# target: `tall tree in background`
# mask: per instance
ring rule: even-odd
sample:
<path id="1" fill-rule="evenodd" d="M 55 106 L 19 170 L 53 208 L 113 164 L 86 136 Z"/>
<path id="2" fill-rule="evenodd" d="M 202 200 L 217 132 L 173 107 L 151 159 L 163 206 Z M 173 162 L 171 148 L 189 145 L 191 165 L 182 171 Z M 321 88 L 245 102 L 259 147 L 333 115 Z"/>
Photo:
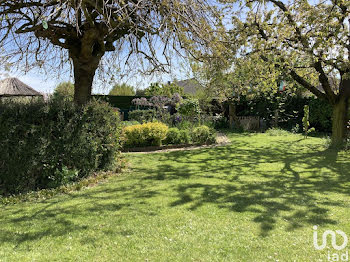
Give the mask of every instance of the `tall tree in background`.
<path id="1" fill-rule="evenodd" d="M 85 103 L 91 95 L 92 85 L 96 70 L 101 66 L 101 59 L 109 52 L 128 57 L 134 54 L 142 55 L 143 59 L 139 61 L 140 67 L 149 70 L 164 70 L 169 63 L 169 51 L 183 47 L 195 39 L 200 39 L 195 43 L 204 44 L 210 42 L 209 30 L 211 21 L 207 15 L 208 7 L 204 0 L 153 0 L 149 1 L 135 0 L 99 0 L 95 1 L 87 0 L 38 0 L 34 1 L 22 0 L 0 0 L 0 25 L 2 29 L 0 43 L 2 50 L 2 61 L 12 64 L 20 63 L 25 65 L 26 70 L 33 66 L 42 66 L 47 63 L 56 64 L 70 60 L 73 66 L 75 85 L 74 101 L 80 104 Z M 112 62 L 109 56 L 106 62 Z M 163 50 L 158 50 L 160 45 Z"/>
<path id="2" fill-rule="evenodd" d="M 176 85 L 178 84 L 172 83 L 163 84 L 155 83 L 151 83 L 151 85 L 145 89 L 145 95 L 150 96 L 164 96 L 171 97 L 176 93 L 180 94 L 178 95 L 182 95 L 184 94 L 184 90 L 183 87 Z"/>
<path id="3" fill-rule="evenodd" d="M 113 87 L 109 93 L 109 95 L 122 96 L 134 96 L 136 92 L 134 87 L 126 84 L 127 83 L 122 83 L 124 84 L 117 84 Z"/>
<path id="4" fill-rule="evenodd" d="M 332 142 L 335 146 L 342 144 L 346 135 L 346 125 L 348 118 L 348 104 L 350 96 L 350 32 L 349 28 L 350 18 L 350 1 L 343 0 L 313 1 L 296 0 L 289 2 L 274 0 L 266 1 L 238 1 L 242 7 L 238 10 L 233 8 L 230 9 L 233 24 L 228 34 L 231 39 L 230 48 L 236 50 L 237 57 L 259 57 L 261 64 L 272 65 L 277 69 L 288 75 L 301 86 L 311 92 L 317 97 L 328 101 L 333 106 Z M 232 1 L 226 1 L 230 7 Z M 340 79 L 339 83 L 333 79 Z"/>
<path id="5" fill-rule="evenodd" d="M 70 82 L 63 82 L 59 84 L 58 84 L 55 89 L 53 94 L 53 98 L 57 98 L 61 97 L 66 99 L 73 100 L 74 96 L 74 84 Z"/>

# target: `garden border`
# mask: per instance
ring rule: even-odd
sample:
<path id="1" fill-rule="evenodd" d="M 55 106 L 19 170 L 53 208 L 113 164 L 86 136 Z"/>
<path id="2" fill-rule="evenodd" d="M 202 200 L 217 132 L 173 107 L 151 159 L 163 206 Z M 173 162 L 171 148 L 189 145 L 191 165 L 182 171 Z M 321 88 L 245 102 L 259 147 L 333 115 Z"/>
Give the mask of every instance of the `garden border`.
<path id="1" fill-rule="evenodd" d="M 124 153 L 156 153 L 176 151 L 195 150 L 193 149 L 211 148 L 221 146 L 229 145 L 231 143 L 225 134 L 218 134 L 217 138 L 217 143 L 211 144 L 204 144 L 200 145 L 192 144 L 167 145 L 161 146 L 151 146 L 143 147 L 129 148 L 125 148 L 121 151 Z"/>

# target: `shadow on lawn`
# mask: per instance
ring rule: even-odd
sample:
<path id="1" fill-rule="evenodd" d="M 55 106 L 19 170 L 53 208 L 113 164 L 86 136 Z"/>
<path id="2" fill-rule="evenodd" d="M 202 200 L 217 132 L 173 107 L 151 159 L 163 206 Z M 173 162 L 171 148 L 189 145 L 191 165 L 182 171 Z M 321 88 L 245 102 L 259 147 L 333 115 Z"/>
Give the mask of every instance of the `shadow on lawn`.
<path id="1" fill-rule="evenodd" d="M 102 230 L 106 235 L 111 234 L 129 235 L 133 233 L 117 227 L 106 229 L 95 228 L 99 217 L 103 223 L 107 217 L 112 218 L 129 214 L 151 216 L 155 216 L 159 210 L 156 203 L 160 198 L 170 196 L 168 203 L 170 208 L 182 206 L 194 211 L 204 205 L 210 204 L 234 212 L 246 212 L 261 229 L 261 236 L 267 236 L 282 219 L 288 224 L 287 231 L 311 225 L 327 225 L 338 223 L 329 215 L 331 207 L 345 205 L 341 198 L 349 198 L 350 161 L 338 156 L 337 152 L 332 150 L 320 151 L 304 144 L 300 150 L 294 148 L 299 141 L 287 142 L 276 139 L 272 144 L 265 143 L 260 147 L 241 140 L 235 142 L 230 146 L 216 148 L 145 155 L 140 159 L 146 163 L 141 165 L 134 164 L 132 176 L 120 176 L 116 182 L 110 183 L 76 194 L 54 199 L 33 205 L 4 207 L 0 216 L 0 224 L 11 225 L 0 230 L 0 243 L 10 242 L 19 245 L 24 242 L 43 238 L 67 236 L 72 232 L 81 231 Z M 82 244 L 95 241 L 92 237 L 83 240 Z M 40 227 L 30 228 L 38 223 Z M 340 198 L 334 195 L 339 194 Z"/>
<path id="2" fill-rule="evenodd" d="M 214 204 L 220 207 L 236 212 L 249 212 L 254 214 L 253 221 L 260 224 L 261 236 L 267 236 L 279 220 L 285 220 L 288 224 L 287 230 L 292 230 L 309 225 L 316 225 L 337 224 L 336 220 L 330 218 L 329 208 L 333 206 L 344 206 L 344 202 L 327 196 L 333 194 L 339 194 L 348 196 L 350 192 L 350 160 L 342 162 L 338 157 L 338 152 L 333 150 L 317 151 L 311 146 L 304 145 L 303 150 L 291 153 L 289 149 L 301 140 L 291 142 L 278 141 L 260 148 L 248 145 L 241 142 L 234 142 L 232 146 L 181 152 L 175 152 L 164 155 L 160 162 L 165 161 L 149 172 L 148 179 L 153 180 L 159 179 L 163 180 L 184 179 L 184 183 L 179 183 L 174 186 L 178 199 L 169 205 L 174 206 L 186 205 L 190 210 L 195 210 L 205 204 Z M 176 167 L 169 165 L 169 161 L 176 161 Z M 201 182 L 194 182 L 198 180 L 188 178 L 199 178 Z"/>
<path id="3" fill-rule="evenodd" d="M 137 203 L 143 205 L 148 204 L 143 200 L 154 196 L 159 193 L 150 189 L 141 184 L 136 183 L 129 186 L 121 186 L 109 187 L 108 182 L 101 186 L 84 191 L 77 194 L 67 194 L 63 199 L 59 197 L 38 203 L 29 203 L 23 207 L 20 205 L 4 206 L 0 215 L 0 222 L 3 226 L 0 230 L 0 243 L 11 243 L 18 247 L 25 243 L 29 243 L 44 238 L 54 238 L 61 237 L 68 238 L 73 232 L 88 233 L 80 240 L 82 244 L 94 244 L 95 240 L 93 236 L 90 236 L 92 231 L 101 232 L 106 235 L 116 234 L 123 235 L 131 235 L 132 231 L 126 231 L 118 228 L 119 224 L 113 224 L 113 229 L 103 227 L 109 223 L 108 219 L 118 219 L 119 213 L 122 209 L 135 210 L 133 204 Z M 157 214 L 151 210 L 138 209 L 136 213 L 148 216 L 153 216 Z M 40 224 L 40 227 L 35 226 Z"/>

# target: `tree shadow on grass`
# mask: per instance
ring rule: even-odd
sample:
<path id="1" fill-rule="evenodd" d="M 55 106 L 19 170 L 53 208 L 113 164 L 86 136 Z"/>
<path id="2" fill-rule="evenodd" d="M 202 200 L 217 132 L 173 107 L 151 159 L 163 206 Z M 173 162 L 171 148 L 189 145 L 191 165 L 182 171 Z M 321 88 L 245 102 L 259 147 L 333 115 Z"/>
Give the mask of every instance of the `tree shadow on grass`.
<path id="1" fill-rule="evenodd" d="M 96 228 L 96 220 L 103 224 L 108 224 L 104 217 L 111 216 L 116 218 L 120 215 L 119 211 L 126 209 L 134 210 L 133 204 L 137 202 L 141 205 L 147 205 L 144 199 L 152 198 L 159 193 L 142 185 L 137 183 L 126 186 L 109 187 L 107 183 L 98 187 L 87 190 L 83 192 L 68 194 L 64 196 L 37 203 L 25 203 L 24 208 L 20 205 L 8 206 L 3 207 L 3 211 L 0 215 L 0 222 L 3 226 L 0 230 L 0 243 L 9 243 L 13 244 L 17 247 L 24 243 L 28 243 L 48 237 L 55 238 L 64 236 L 66 237 L 76 232 L 89 232 L 98 231 L 108 235 L 114 234 L 125 235 L 130 235 L 132 231 L 127 231 L 117 228 L 121 225 L 108 225 L 113 226 L 113 230 Z M 148 216 L 156 216 L 155 211 L 139 208 L 136 213 Z M 83 244 L 93 243 L 94 237 L 83 237 Z M 41 227 L 32 226 L 39 224 Z"/>
<path id="2" fill-rule="evenodd" d="M 261 236 L 267 236 L 275 227 L 278 222 L 283 220 L 288 223 L 287 230 L 290 231 L 310 225 L 329 225 L 338 223 L 329 215 L 331 207 L 344 206 L 344 202 L 336 198 L 327 196 L 338 194 L 348 197 L 350 193 L 350 158 L 342 160 L 338 157 L 338 152 L 333 150 L 320 151 L 308 146 L 294 152 L 290 150 L 299 140 L 291 142 L 276 141 L 271 145 L 267 145 L 259 148 L 236 141 L 232 146 L 181 152 L 174 152 L 164 155 L 156 169 L 152 169 L 145 178 L 152 180 L 160 179 L 169 181 L 183 179 L 184 183 L 173 184 L 173 190 L 177 192 L 177 200 L 170 203 L 171 207 L 184 205 L 191 210 L 195 210 L 206 204 L 214 204 L 218 207 L 227 209 L 234 212 L 247 212 L 255 214 L 253 221 L 260 225 Z M 202 182 L 196 182 L 197 177 Z M 173 167 L 170 163 L 176 163 Z"/>
<path id="3" fill-rule="evenodd" d="M 288 142 L 276 140 L 258 147 L 248 142 L 236 141 L 230 146 L 188 151 L 180 151 L 163 154 L 143 155 L 142 160 L 145 164 L 133 166 L 132 176 L 120 176 L 117 180 L 80 193 L 55 198 L 45 202 L 11 207 L 4 207 L 0 219 L 1 225 L 11 225 L 0 230 L 0 243 L 10 243 L 18 245 L 24 242 L 37 240 L 47 237 L 57 237 L 66 236 L 71 233 L 99 230 L 95 225 L 97 219 L 113 216 L 122 216 L 130 213 L 150 217 L 158 215 L 158 208 L 155 200 L 166 196 L 169 208 L 180 207 L 194 211 L 208 204 L 233 212 L 246 213 L 260 228 L 261 236 L 268 236 L 283 219 L 287 225 L 286 230 L 290 231 L 312 225 L 327 225 L 338 224 L 331 216 L 333 207 L 346 207 L 343 199 L 350 196 L 350 158 L 339 157 L 338 152 L 330 150 L 321 151 L 314 148 L 305 146 L 296 151 L 298 140 Z M 120 228 L 116 224 L 116 228 L 108 228 L 101 231 L 107 235 L 115 234 L 129 235 L 133 232 Z M 92 236 L 81 241 L 85 243 L 94 240 Z M 30 228 L 38 223 L 40 227 Z M 89 219 L 95 222 L 90 224 Z"/>

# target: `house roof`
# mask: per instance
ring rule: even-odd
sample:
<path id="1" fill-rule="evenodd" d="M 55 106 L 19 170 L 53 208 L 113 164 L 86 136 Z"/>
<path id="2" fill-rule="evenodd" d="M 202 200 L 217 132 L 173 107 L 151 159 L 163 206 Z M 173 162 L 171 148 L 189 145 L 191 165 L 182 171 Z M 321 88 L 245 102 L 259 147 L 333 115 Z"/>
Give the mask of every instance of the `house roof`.
<path id="1" fill-rule="evenodd" d="M 18 79 L 16 78 L 7 78 L 1 81 L 0 82 L 0 96 L 43 96 L 42 94 L 27 85 Z"/>
<path id="2" fill-rule="evenodd" d="M 183 87 L 184 91 L 184 94 L 196 94 L 196 92 L 202 88 L 203 88 L 201 84 L 194 78 L 190 78 L 192 79 L 188 79 L 179 81 L 175 81 L 175 84 L 181 87 Z"/>

